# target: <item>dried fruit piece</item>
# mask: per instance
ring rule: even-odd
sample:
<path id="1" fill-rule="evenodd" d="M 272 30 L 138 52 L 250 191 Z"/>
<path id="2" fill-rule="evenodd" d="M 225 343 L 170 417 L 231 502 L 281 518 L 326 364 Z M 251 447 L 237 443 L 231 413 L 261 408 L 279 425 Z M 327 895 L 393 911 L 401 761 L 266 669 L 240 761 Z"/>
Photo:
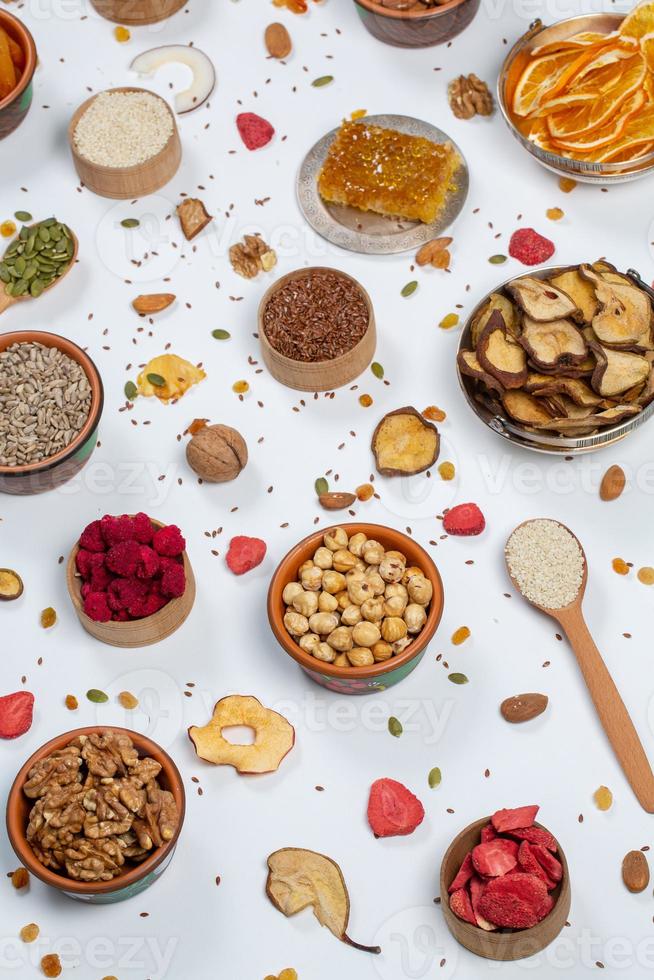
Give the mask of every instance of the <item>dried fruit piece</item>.
<path id="1" fill-rule="evenodd" d="M 539 843 L 531 843 L 531 850 L 545 872 L 548 878 L 555 882 L 559 882 L 562 878 L 563 874 L 563 869 L 561 864 L 550 852 L 546 847 Z"/>
<path id="2" fill-rule="evenodd" d="M 11 879 L 12 887 L 16 890 L 21 890 L 27 887 L 30 881 L 29 872 L 24 867 L 20 867 L 11 874 Z"/>
<path id="3" fill-rule="evenodd" d="M 326 926 L 342 942 L 361 950 L 373 953 L 381 953 L 380 948 L 363 946 L 350 939 L 346 932 L 349 919 L 350 903 L 346 885 L 340 868 L 332 859 L 313 851 L 297 848 L 285 848 L 272 853 L 268 859 L 269 872 L 266 887 L 266 893 L 274 906 L 286 916 L 291 916 L 310 906 L 322 926 Z"/>
<path id="4" fill-rule="evenodd" d="M 48 629 L 54 626 L 57 620 L 57 613 L 53 607 L 47 607 L 40 613 L 40 623 L 43 629 Z"/>
<path id="5" fill-rule="evenodd" d="M 182 397 L 192 386 L 199 383 L 207 377 L 204 370 L 192 364 L 188 361 L 174 354 L 164 354 L 151 359 L 138 376 L 137 381 L 139 393 L 145 397 L 155 396 L 161 401 L 166 402 Z"/>
<path id="6" fill-rule="evenodd" d="M 371 483 L 366 483 L 368 484 L 363 484 L 356 488 L 356 494 L 358 501 L 365 502 L 371 499 L 374 494 L 374 489 Z"/>
<path id="7" fill-rule="evenodd" d="M 368 394 L 364 394 L 360 395 L 358 399 L 360 405 L 365 408 L 371 407 L 373 403 L 372 397 Z"/>
<path id="8" fill-rule="evenodd" d="M 235 575 L 242 575 L 256 568 L 264 559 L 267 549 L 266 543 L 261 539 L 244 536 L 237 536 L 231 539 L 226 558 L 226 564 Z"/>
<path id="9" fill-rule="evenodd" d="M 623 277 L 608 273 L 599 274 L 588 265 L 581 265 L 579 271 L 581 276 L 591 282 L 601 307 L 592 319 L 592 327 L 600 343 L 618 347 L 651 349 L 651 301 L 647 295 Z"/>
<path id="10" fill-rule="evenodd" d="M 550 240 L 536 232 L 533 228 L 517 229 L 512 235 L 509 244 L 509 255 L 526 265 L 531 266 L 545 262 L 555 253 L 554 243 Z"/>
<path id="11" fill-rule="evenodd" d="M 448 510 L 443 519 L 443 528 L 447 534 L 457 536 L 476 536 L 484 531 L 486 522 L 483 514 L 476 503 L 462 503 Z"/>
<path id="12" fill-rule="evenodd" d="M 24 590 L 23 582 L 19 574 L 12 569 L 0 569 L 0 601 L 12 601 L 19 598 L 22 594 Z"/>
<path id="13" fill-rule="evenodd" d="M 528 374 L 527 359 L 525 351 L 512 337 L 508 332 L 500 310 L 493 310 L 479 338 L 476 350 L 477 358 L 482 368 L 498 381 L 505 388 L 521 388 L 527 380 Z"/>
<path id="14" fill-rule="evenodd" d="M 567 295 L 581 312 L 585 323 L 590 323 L 597 312 L 600 305 L 591 282 L 587 279 L 581 276 L 578 269 L 572 269 L 553 277 L 548 282 L 550 286 L 562 291 Z M 566 312 L 565 316 L 570 315 Z"/>
<path id="15" fill-rule="evenodd" d="M 446 236 L 434 239 L 423 244 L 416 254 L 415 260 L 418 266 L 433 265 L 436 267 L 435 262 L 440 261 L 437 257 L 446 250 L 453 240 L 451 237 Z M 448 261 L 449 259 L 449 251 L 448 254 Z"/>
<path id="16" fill-rule="evenodd" d="M 249 112 L 239 114 L 236 118 L 236 124 L 242 140 L 248 150 L 257 150 L 267 145 L 271 140 L 275 132 L 274 127 L 266 120 L 257 114 Z"/>
<path id="17" fill-rule="evenodd" d="M 473 875 L 469 882 L 470 898 L 472 907 L 477 926 L 488 932 L 495 931 L 496 927 L 482 916 L 479 910 L 479 902 L 485 888 L 485 882 L 476 875 Z"/>
<path id="18" fill-rule="evenodd" d="M 114 29 L 114 35 L 116 39 L 119 43 L 125 43 L 130 40 L 131 36 L 129 29 L 123 26 L 116 26 Z"/>
<path id="19" fill-rule="evenodd" d="M 597 789 L 593 795 L 594 802 L 599 810 L 606 811 L 611 808 L 613 801 L 613 795 L 611 791 L 608 787 L 602 785 Z"/>
<path id="20" fill-rule="evenodd" d="M 474 351 L 462 349 L 458 352 L 457 359 L 457 363 L 461 373 L 482 382 L 485 388 L 491 391 L 494 391 L 501 395 L 504 395 L 504 387 L 493 376 L 483 369 Z"/>
<path id="21" fill-rule="evenodd" d="M 232 386 L 232 391 L 237 394 L 244 394 L 248 392 L 250 387 L 248 382 L 245 380 L 237 380 Z"/>
<path id="22" fill-rule="evenodd" d="M 470 850 L 466 855 L 455 877 L 447 890 L 451 894 L 465 887 L 473 875 L 475 870 L 472 859 L 472 853 Z"/>
<path id="23" fill-rule="evenodd" d="M 176 298 L 175 294 L 167 293 L 162 293 L 158 294 L 142 294 L 138 296 L 133 300 L 132 305 L 135 311 L 141 315 L 145 315 L 157 313 L 166 309 L 174 302 Z"/>
<path id="24" fill-rule="evenodd" d="M 322 507 L 327 510 L 339 510 L 346 509 L 352 506 L 357 498 L 355 494 L 344 492 L 326 492 L 319 495 L 319 501 Z"/>
<path id="25" fill-rule="evenodd" d="M 38 938 L 40 931 L 39 927 L 35 923 L 31 923 L 22 927 L 19 934 L 21 940 L 25 943 L 32 943 Z"/>
<path id="26" fill-rule="evenodd" d="M 60 959 L 57 954 L 47 954 L 41 958 L 41 969 L 45 977 L 50 978 L 56 978 L 60 976 L 62 972 L 62 967 Z"/>
<path id="27" fill-rule="evenodd" d="M 204 204 L 200 199 L 192 198 L 187 198 L 177 206 L 177 214 L 180 221 L 183 233 L 187 240 L 192 240 L 209 224 L 213 221 L 213 217 L 207 211 Z"/>
<path id="28" fill-rule="evenodd" d="M 538 322 L 548 322 L 567 318 L 580 319 L 580 312 L 574 300 L 561 288 L 554 285 L 552 281 L 539 279 L 529 276 L 524 276 L 509 283 L 506 288 L 516 303 L 531 320 Z"/>
<path id="29" fill-rule="evenodd" d="M 544 882 L 533 875 L 517 872 L 513 874 L 497 878 L 488 882 L 479 901 L 479 910 L 483 917 L 495 925 L 506 928 L 524 929 L 533 927 L 550 912 L 554 904 Z"/>
<path id="30" fill-rule="evenodd" d="M 71 694 L 68 694 L 65 699 L 64 703 L 66 708 L 71 711 L 77 710 L 79 706 L 79 702 L 75 696 Z"/>
<path id="31" fill-rule="evenodd" d="M 402 836 L 411 834 L 424 819 L 424 808 L 420 801 L 401 783 L 389 778 L 375 780 L 371 787 L 367 812 L 368 821 L 376 837 Z"/>
<path id="32" fill-rule="evenodd" d="M 607 348 L 591 340 L 589 345 L 598 360 L 592 375 L 591 382 L 593 389 L 604 397 L 611 397 L 620 394 L 645 381 L 650 375 L 651 365 L 647 358 L 638 354 Z"/>
<path id="33" fill-rule="evenodd" d="M 439 474 L 444 481 L 450 481 L 454 479 L 456 472 L 454 464 L 450 461 L 444 461 L 443 463 L 439 464 L 438 469 Z"/>
<path id="34" fill-rule="evenodd" d="M 440 422 L 445 420 L 447 416 L 446 412 L 434 405 L 425 408 L 422 413 L 425 418 L 433 422 Z"/>
<path id="35" fill-rule="evenodd" d="M 537 858 L 532 846 L 528 841 L 524 840 L 520 843 L 518 854 L 518 862 L 519 870 L 532 874 L 544 881 L 548 890 L 554 889 L 556 883 L 548 877 L 545 871 Z"/>
<path id="36" fill-rule="evenodd" d="M 649 586 L 654 585 L 654 568 L 648 566 L 638 569 L 637 576 L 638 580 L 643 584 Z"/>
<path id="37" fill-rule="evenodd" d="M 262 705 L 255 697 L 234 695 L 222 699 L 215 705 L 212 718 L 204 727 L 192 727 L 187 731 L 199 757 L 216 765 L 231 765 L 241 774 L 266 773 L 276 771 L 283 760 L 293 747 L 295 740 L 295 731 L 292 725 L 280 714 Z M 236 726 L 247 726 L 255 732 L 255 743 L 247 745 L 231 743 L 223 737 L 222 730 Z"/>
<path id="38" fill-rule="evenodd" d="M 505 720 L 511 723 L 522 723 L 533 719 L 543 713 L 546 709 L 548 704 L 548 700 L 547 696 L 537 693 L 527 693 L 508 698 L 503 701 L 500 707 L 501 713 Z"/>
<path id="39" fill-rule="evenodd" d="M 30 729 L 33 721 L 34 695 L 26 691 L 21 691 L 0 697 L 0 739 L 14 739 L 23 735 Z"/>
<path id="40" fill-rule="evenodd" d="M 546 210 L 546 217 L 550 220 L 555 221 L 559 221 L 564 217 L 565 213 L 561 208 L 557 207 L 553 207 Z"/>
<path id="41" fill-rule="evenodd" d="M 565 193 L 570 193 L 578 184 L 578 182 L 572 178 L 566 177 L 560 177 L 558 181 L 558 185 L 560 190 Z"/>
<path id="42" fill-rule="evenodd" d="M 470 629 L 466 626 L 461 626 L 452 634 L 451 641 L 453 645 L 460 645 L 466 641 L 470 637 L 471 633 Z"/>
<path id="43" fill-rule="evenodd" d="M 139 699 L 130 692 L 124 691 L 118 695 L 118 703 L 126 710 L 132 710 L 139 706 Z"/>
<path id="44" fill-rule="evenodd" d="M 473 925 L 478 925 L 467 890 L 464 888 L 459 888 L 450 895 L 449 904 L 451 910 L 457 917 Z"/>
<path id="45" fill-rule="evenodd" d="M 476 871 L 484 877 L 494 877 L 504 875 L 516 868 L 519 845 L 514 841 L 499 837 L 494 840 L 477 845 L 472 851 L 472 862 Z"/>
<path id="46" fill-rule="evenodd" d="M 0 235 L 5 238 L 11 237 L 16 233 L 17 227 L 15 223 L 11 220 L 7 220 L 0 223 Z"/>
<path id="47" fill-rule="evenodd" d="M 633 893 L 639 893 L 645 890 L 649 884 L 650 876 L 649 868 L 646 856 L 642 851 L 632 850 L 625 855 L 622 864 L 622 875 L 623 881 L 628 890 Z"/>
<path id="48" fill-rule="evenodd" d="M 623 559 L 618 557 L 612 560 L 612 567 L 615 572 L 620 575 L 626 575 L 630 572 L 630 567 Z"/>
<path id="49" fill-rule="evenodd" d="M 539 805 L 532 805 L 509 809 L 501 809 L 492 814 L 491 821 L 494 828 L 500 834 L 512 831 L 516 829 L 521 829 L 530 828 L 533 824 L 539 809 Z"/>
<path id="50" fill-rule="evenodd" d="M 385 476 L 404 476 L 418 474 L 430 468 L 438 458 L 440 446 L 440 439 L 436 426 L 426 420 L 415 408 L 408 406 L 396 410 L 384 416 L 375 429 L 372 440 L 372 450 L 375 457 L 378 472 Z"/>
<path id="51" fill-rule="evenodd" d="M 287 57 L 290 53 L 292 49 L 292 42 L 288 31 L 284 25 L 278 22 L 268 25 L 265 31 L 264 38 L 267 51 L 270 56 L 277 59 L 282 59 Z"/>
<path id="52" fill-rule="evenodd" d="M 605 472 L 600 485 L 599 494 L 602 501 L 612 501 L 618 498 L 622 493 L 626 484 L 626 478 L 623 468 L 616 464 L 614 464 Z"/>
<path id="53" fill-rule="evenodd" d="M 546 323 L 533 320 L 526 315 L 523 319 L 523 327 L 520 342 L 527 352 L 531 360 L 538 368 L 554 372 L 558 369 L 576 365 L 584 361 L 588 352 L 586 342 L 582 333 L 569 319 L 557 319 Z"/>
<path id="54" fill-rule="evenodd" d="M 540 399 L 533 396 L 522 390 L 509 390 L 502 395 L 501 402 L 507 413 L 513 420 L 525 425 L 547 424 L 551 418 L 551 414 Z"/>
<path id="55" fill-rule="evenodd" d="M 454 313 L 450 313 L 443 317 L 438 326 L 442 329 L 450 329 L 458 325 L 459 321 L 459 315 Z"/>

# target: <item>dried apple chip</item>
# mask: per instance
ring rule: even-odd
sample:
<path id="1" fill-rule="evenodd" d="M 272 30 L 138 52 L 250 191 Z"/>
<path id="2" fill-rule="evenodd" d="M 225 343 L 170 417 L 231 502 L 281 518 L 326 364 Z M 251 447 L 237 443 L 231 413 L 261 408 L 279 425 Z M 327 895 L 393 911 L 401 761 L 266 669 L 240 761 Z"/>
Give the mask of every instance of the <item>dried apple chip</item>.
<path id="1" fill-rule="evenodd" d="M 276 771 L 285 757 L 293 747 L 295 740 L 295 731 L 292 725 L 280 714 L 262 705 L 256 697 L 233 695 L 221 699 L 215 706 L 212 718 L 205 727 L 193 726 L 187 731 L 199 757 L 216 765 L 231 765 L 241 774 L 258 774 Z M 235 744 L 224 738 L 222 732 L 226 727 L 245 726 L 255 730 L 254 744 Z"/>
<path id="2" fill-rule="evenodd" d="M 373 434 L 372 441 L 372 451 L 375 457 L 378 472 L 385 476 L 405 476 L 418 474 L 430 468 L 438 458 L 440 447 L 440 440 L 438 429 L 413 407 L 407 406 L 389 413 L 381 419 Z"/>
<path id="3" fill-rule="evenodd" d="M 146 397 L 153 396 L 165 402 L 180 398 L 189 388 L 203 380 L 206 376 L 203 369 L 192 364 L 188 361 L 176 355 L 170 354 L 165 354 L 152 359 L 138 376 L 137 383 L 139 394 Z"/>
<path id="4" fill-rule="evenodd" d="M 379 946 L 365 946 L 351 940 L 347 934 L 350 910 L 349 895 L 341 869 L 331 858 L 310 850 L 290 847 L 273 852 L 268 858 L 269 871 L 266 886 L 266 894 L 275 907 L 286 916 L 290 917 L 310 907 L 321 925 L 328 928 L 340 941 L 363 951 L 378 954 L 382 952 Z"/>
<path id="5" fill-rule="evenodd" d="M 502 403 L 509 416 L 514 420 L 520 423 L 530 425 L 545 423 L 551 420 L 552 416 L 541 400 L 521 390 L 506 391 L 502 398 Z"/>
<path id="6" fill-rule="evenodd" d="M 523 277 L 508 284 L 506 288 L 517 304 L 531 320 L 539 322 L 553 321 L 569 317 L 579 320 L 584 316 L 575 301 L 562 289 L 547 280 L 542 280 L 531 277 Z"/>
<path id="7" fill-rule="evenodd" d="M 574 366 L 584 360 L 587 354 L 587 348 L 585 340 L 578 328 L 569 320 L 559 319 L 549 322 L 538 322 L 525 315 L 523 322 L 523 327 L 520 342 L 536 365 L 542 368 L 556 369 L 560 367 Z"/>
<path id="8" fill-rule="evenodd" d="M 595 342 L 591 342 L 591 347 L 597 358 L 597 363 L 591 379 L 591 385 L 598 394 L 608 397 L 617 395 L 648 379 L 651 367 L 647 357 L 634 353 L 610 349 Z"/>
<path id="9" fill-rule="evenodd" d="M 508 335 L 502 314 L 498 310 L 494 310 L 480 337 L 477 347 L 477 358 L 483 369 L 493 376 L 505 389 L 521 388 L 528 376 L 526 356 L 521 346 Z"/>

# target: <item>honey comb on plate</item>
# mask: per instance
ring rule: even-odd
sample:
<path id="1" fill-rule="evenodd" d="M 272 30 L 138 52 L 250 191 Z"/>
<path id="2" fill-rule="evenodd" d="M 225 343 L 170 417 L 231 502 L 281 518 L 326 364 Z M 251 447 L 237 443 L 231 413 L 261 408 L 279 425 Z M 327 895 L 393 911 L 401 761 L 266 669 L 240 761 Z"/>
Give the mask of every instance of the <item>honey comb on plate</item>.
<path id="1" fill-rule="evenodd" d="M 379 214 L 430 223 L 438 217 L 450 192 L 455 189 L 455 175 L 461 164 L 460 156 L 450 142 L 438 144 L 423 137 L 407 135 L 398 131 L 364 123 L 346 121 L 341 126 L 330 148 L 318 179 L 318 189 L 322 198 L 329 203 L 346 205 Z"/>

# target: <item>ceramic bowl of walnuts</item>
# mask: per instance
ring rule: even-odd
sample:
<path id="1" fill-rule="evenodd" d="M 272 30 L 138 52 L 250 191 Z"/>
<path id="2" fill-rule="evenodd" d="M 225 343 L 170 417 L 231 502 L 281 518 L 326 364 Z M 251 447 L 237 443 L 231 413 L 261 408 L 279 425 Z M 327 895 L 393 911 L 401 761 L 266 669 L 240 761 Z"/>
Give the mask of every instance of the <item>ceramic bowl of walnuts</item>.
<path id="1" fill-rule="evenodd" d="M 418 665 L 440 622 L 444 602 L 442 581 L 434 562 L 417 542 L 395 529 L 369 524 L 347 524 L 314 532 L 293 548 L 280 563 L 271 581 L 268 596 L 268 613 L 272 631 L 282 647 L 317 683 L 341 693 L 360 694 L 383 690 L 401 680 Z"/>
<path id="2" fill-rule="evenodd" d="M 92 904 L 111 904 L 133 897 L 148 888 L 165 871 L 173 857 L 184 820 L 185 796 L 182 778 L 173 760 L 159 745 L 139 733 L 121 728 L 87 727 L 64 733 L 44 744 L 25 762 L 14 780 L 7 802 L 7 826 L 10 842 L 22 866 L 39 880 L 72 898 Z"/>

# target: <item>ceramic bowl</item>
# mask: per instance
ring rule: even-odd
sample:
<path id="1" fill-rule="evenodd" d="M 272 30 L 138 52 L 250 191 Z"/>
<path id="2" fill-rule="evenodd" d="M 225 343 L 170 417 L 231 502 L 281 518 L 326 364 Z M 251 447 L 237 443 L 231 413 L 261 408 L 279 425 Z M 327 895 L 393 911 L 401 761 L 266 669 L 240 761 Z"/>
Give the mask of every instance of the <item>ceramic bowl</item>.
<path id="1" fill-rule="evenodd" d="M 441 909 L 450 932 L 459 943 L 472 952 L 488 959 L 503 961 L 512 961 L 535 955 L 551 943 L 559 934 L 565 925 L 570 910 L 571 896 L 568 865 L 560 845 L 556 856 L 563 866 L 563 876 L 561 881 L 551 893 L 555 903 L 549 915 L 535 926 L 524 930 L 500 930 L 488 932 L 458 918 L 450 909 L 448 889 L 468 852 L 480 842 L 481 829 L 488 824 L 490 816 L 471 824 L 455 837 L 445 854 L 441 865 L 440 878 Z M 534 826 L 546 829 L 536 822 Z"/>
<path id="2" fill-rule="evenodd" d="M 0 139 L 4 139 L 21 124 L 30 108 L 32 102 L 33 92 L 32 80 L 37 64 L 37 52 L 33 36 L 27 28 L 18 18 L 6 11 L 0 11 L 0 25 L 22 49 L 25 63 L 21 76 L 16 88 L 0 101 Z"/>
<path id="3" fill-rule="evenodd" d="M 107 727 L 87 727 L 61 734 L 40 747 L 27 761 L 16 776 L 8 797 L 6 819 L 9 840 L 22 866 L 38 879 L 69 897 L 91 904 L 113 904 L 137 895 L 149 888 L 164 872 L 172 859 L 183 824 L 185 812 L 185 793 L 182 778 L 175 764 L 168 754 L 154 742 L 139 733 L 126 729 Z M 37 859 L 25 836 L 30 810 L 34 802 L 26 797 L 22 790 L 28 772 L 36 762 L 80 736 L 105 731 L 128 735 L 142 757 L 149 756 L 161 764 L 162 769 L 158 779 L 162 789 L 170 791 L 175 798 L 180 818 L 176 833 L 170 841 L 154 851 L 150 857 L 121 876 L 109 882 L 81 883 L 46 867 Z"/>
<path id="4" fill-rule="evenodd" d="M 359 523 L 339 524 L 350 536 L 362 532 L 368 537 L 379 541 L 388 550 L 398 550 L 406 556 L 408 565 L 419 566 L 433 585 L 433 597 L 428 611 L 426 624 L 410 645 L 398 655 L 369 667 L 342 667 L 319 661 L 303 650 L 288 633 L 283 622 L 286 607 L 282 597 L 283 589 L 289 582 L 296 581 L 299 566 L 312 555 L 321 544 L 328 527 L 312 533 L 292 548 L 279 564 L 271 580 L 268 595 L 268 617 L 273 634 L 286 653 L 295 660 L 312 679 L 322 686 L 342 694 L 366 694 L 384 690 L 404 679 L 420 662 L 440 622 L 444 604 L 443 584 L 437 567 L 422 546 L 408 536 L 394 529 L 379 525 Z"/>
<path id="5" fill-rule="evenodd" d="M 100 641 L 113 646 L 123 648 L 143 647 L 154 644 L 170 636 L 185 622 L 193 607 L 196 594 L 196 584 L 191 564 L 186 551 L 182 555 L 187 587 L 183 595 L 172 599 L 162 608 L 151 616 L 124 622 L 95 622 L 84 611 L 81 593 L 82 580 L 77 571 L 76 559 L 80 544 L 76 544 L 69 556 L 66 572 L 67 585 L 70 598 L 81 625 L 90 634 Z M 166 525 L 152 518 L 151 523 L 156 530 Z"/>
<path id="6" fill-rule="evenodd" d="M 480 6 L 480 0 L 448 0 L 433 7 L 420 10 L 398 10 L 384 7 L 376 0 L 355 0 L 356 9 L 364 25 L 373 36 L 384 42 L 398 47 L 413 48 L 427 47 L 449 42 L 466 28 L 474 18 Z"/>
<path id="7" fill-rule="evenodd" d="M 82 366 L 91 387 L 92 397 L 89 415 L 86 423 L 76 438 L 63 450 L 44 461 L 23 466 L 0 466 L 0 492 L 24 495 L 36 494 L 51 490 L 69 481 L 86 465 L 97 443 L 97 432 L 103 409 L 104 399 L 103 385 L 98 370 L 88 354 L 71 341 L 59 335 L 38 331 L 17 331 L 0 334 L 0 352 L 17 343 L 39 343 L 47 347 L 55 347 Z"/>

